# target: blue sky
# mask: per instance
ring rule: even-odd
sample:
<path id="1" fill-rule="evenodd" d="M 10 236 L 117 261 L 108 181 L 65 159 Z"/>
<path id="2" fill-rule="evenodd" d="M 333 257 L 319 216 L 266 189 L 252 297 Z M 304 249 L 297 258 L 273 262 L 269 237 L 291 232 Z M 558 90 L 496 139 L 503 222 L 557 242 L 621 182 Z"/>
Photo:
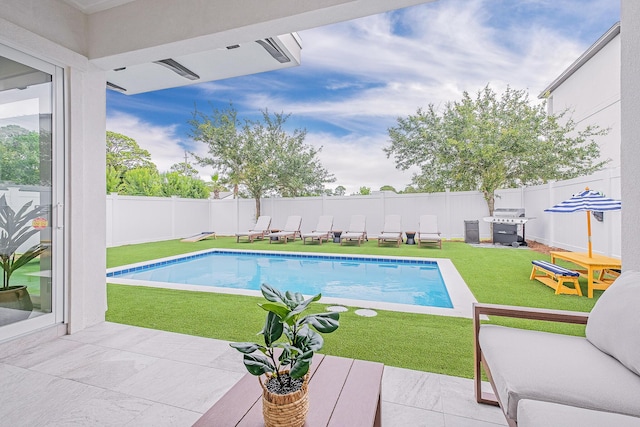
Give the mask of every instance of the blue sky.
<path id="1" fill-rule="evenodd" d="M 301 66 L 283 70 L 130 96 L 107 90 L 107 129 L 130 136 L 151 153 L 152 159 L 162 172 L 183 160 L 185 150 L 206 154 L 206 146 L 188 139 L 189 121 L 195 105 L 207 113 L 211 107 L 226 108 L 231 100 L 242 117 L 257 118 L 263 109 L 291 114 L 290 128 L 307 128 L 306 143 L 323 148 L 320 157 L 324 165 L 338 180 L 328 187 L 343 185 L 349 194 L 364 186 L 377 190 L 384 184 L 403 190 L 410 182 L 412 171 L 398 171 L 382 150 L 388 143 L 387 129 L 395 125 L 397 117 L 404 117 L 429 104 L 440 105 L 460 99 L 463 91 L 475 92 L 488 84 L 499 93 L 507 86 L 527 90 L 535 103 L 539 93 L 620 18 L 619 0 L 439 0 L 434 2 L 356 20 L 299 32 L 303 45 Z M 214 170 L 198 167 L 203 177 L 211 176 Z"/>

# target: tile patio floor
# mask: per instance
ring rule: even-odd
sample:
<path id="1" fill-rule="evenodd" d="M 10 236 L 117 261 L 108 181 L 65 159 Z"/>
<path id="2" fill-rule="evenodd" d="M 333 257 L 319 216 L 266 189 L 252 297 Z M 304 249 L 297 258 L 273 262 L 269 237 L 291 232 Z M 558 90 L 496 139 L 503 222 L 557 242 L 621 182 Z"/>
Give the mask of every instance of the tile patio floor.
<path id="1" fill-rule="evenodd" d="M 61 337 L 32 348 L 22 348 L 11 342 L 0 345 L 0 426 L 190 426 L 246 372 L 237 351 L 229 347 L 228 342 L 105 322 L 75 334 Z M 506 424 L 499 408 L 476 404 L 473 395 L 473 385 L 471 380 L 385 366 L 382 389 L 382 420 L 385 427 L 425 426 L 470 427 L 493 427 Z"/>

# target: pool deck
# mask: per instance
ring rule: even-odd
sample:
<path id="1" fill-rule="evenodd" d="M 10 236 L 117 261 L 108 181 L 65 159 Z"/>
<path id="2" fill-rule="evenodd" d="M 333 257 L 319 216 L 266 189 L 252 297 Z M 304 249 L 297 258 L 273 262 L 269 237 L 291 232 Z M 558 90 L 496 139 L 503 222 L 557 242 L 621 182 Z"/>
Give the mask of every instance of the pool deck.
<path id="1" fill-rule="evenodd" d="M 432 262 L 437 264 L 448 292 L 453 308 L 445 308 L 404 304 L 380 302 L 353 299 L 335 298 L 323 296 L 321 303 L 371 309 L 460 317 L 472 318 L 472 304 L 477 301 L 450 259 L 382 256 L 319 254 L 311 253 L 287 252 L 286 255 L 309 257 L 318 257 L 345 258 L 350 260 L 383 259 L 387 260 L 416 261 Z M 251 290 L 157 282 L 111 277 L 107 277 L 108 283 L 154 287 L 170 289 L 254 296 L 262 296 L 259 290 Z M 160 262 L 167 263 L 189 256 L 198 256 L 202 254 L 220 252 L 252 253 L 283 256 L 283 252 L 273 251 L 252 251 L 228 249 L 212 249 L 201 251 L 108 269 L 107 274 L 125 270 L 129 270 Z"/>
<path id="2" fill-rule="evenodd" d="M 0 387 L 4 401 L 0 408 L 0 424 L 17 427 L 42 425 L 53 426 L 190 426 L 246 373 L 239 353 L 223 341 L 105 322 L 76 333 L 56 338 L 48 331 L 27 337 L 0 344 Z M 386 366 L 384 371 L 382 387 L 382 425 L 386 427 L 424 426 L 439 427 L 488 427 L 505 426 L 506 422 L 499 408 L 475 403 L 472 380 Z"/>

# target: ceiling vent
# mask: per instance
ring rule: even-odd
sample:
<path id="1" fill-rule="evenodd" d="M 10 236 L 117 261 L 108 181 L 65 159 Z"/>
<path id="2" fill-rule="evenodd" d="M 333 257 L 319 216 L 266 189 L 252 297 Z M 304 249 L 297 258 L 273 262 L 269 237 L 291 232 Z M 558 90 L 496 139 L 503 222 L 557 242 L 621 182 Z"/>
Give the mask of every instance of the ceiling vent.
<path id="1" fill-rule="evenodd" d="M 186 78 L 190 80 L 196 80 L 200 79 L 200 76 L 196 74 L 176 61 L 169 58 L 170 59 L 165 59 L 153 62 L 163 66 L 171 70 L 181 76 Z"/>
<path id="2" fill-rule="evenodd" d="M 273 38 L 268 38 L 263 40 L 257 40 L 256 43 L 260 44 L 271 56 L 281 63 L 286 63 L 292 61 L 282 50 L 276 43 Z"/>

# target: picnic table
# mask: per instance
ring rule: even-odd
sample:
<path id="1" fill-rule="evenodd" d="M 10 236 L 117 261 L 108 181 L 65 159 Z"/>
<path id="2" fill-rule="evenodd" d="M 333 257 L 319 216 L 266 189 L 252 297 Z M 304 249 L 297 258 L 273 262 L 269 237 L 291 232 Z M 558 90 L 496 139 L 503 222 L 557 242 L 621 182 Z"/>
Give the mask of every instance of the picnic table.
<path id="1" fill-rule="evenodd" d="M 575 270 L 582 276 L 587 278 L 588 284 L 588 298 L 593 298 L 593 290 L 606 290 L 611 284 L 613 280 L 603 278 L 600 273 L 597 278 L 595 272 L 599 273 L 605 270 L 621 269 L 621 261 L 618 259 L 598 254 L 593 254 L 590 258 L 587 252 L 576 252 L 550 251 L 551 262 L 555 264 L 557 259 L 567 261 L 584 268 Z"/>
<path id="2" fill-rule="evenodd" d="M 336 427 L 368 427 L 381 425 L 381 384 L 384 365 L 380 363 L 316 354 L 310 369 L 309 396 L 309 410 L 305 427 L 331 426 Z M 262 390 L 257 377 L 247 374 L 237 383 L 193 425 L 198 427 L 213 426 L 232 426 L 255 427 L 264 426 L 262 411 Z"/>

